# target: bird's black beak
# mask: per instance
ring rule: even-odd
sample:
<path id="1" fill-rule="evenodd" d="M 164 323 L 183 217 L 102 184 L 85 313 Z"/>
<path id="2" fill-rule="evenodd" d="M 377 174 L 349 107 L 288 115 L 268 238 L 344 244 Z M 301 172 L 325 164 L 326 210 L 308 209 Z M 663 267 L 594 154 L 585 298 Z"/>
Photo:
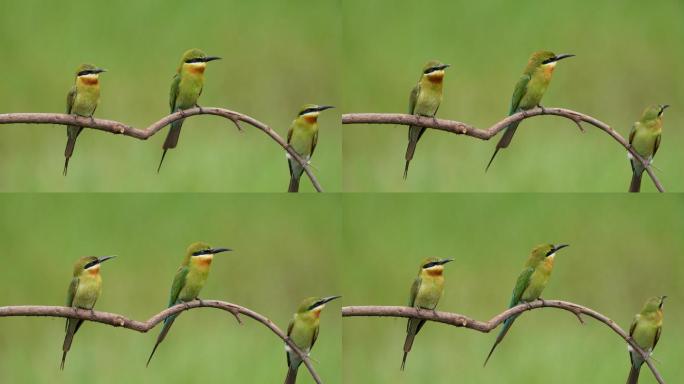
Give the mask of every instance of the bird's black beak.
<path id="1" fill-rule="evenodd" d="M 450 262 L 454 261 L 454 259 L 443 259 L 438 262 L 439 265 L 443 265 Z"/>
<path id="2" fill-rule="evenodd" d="M 208 62 L 222 59 L 221 57 L 213 56 L 208 56 L 204 58 L 203 59 L 204 62 Z"/>
<path id="3" fill-rule="evenodd" d="M 110 255 L 108 256 L 104 256 L 98 257 L 97 262 L 97 264 L 100 264 L 104 262 L 105 261 L 112 259 L 116 257 L 116 255 Z"/>
<path id="4" fill-rule="evenodd" d="M 322 305 L 339 298 L 341 298 L 340 294 L 335 296 L 331 296 L 322 298 L 318 303 L 318 305 Z"/>
<path id="5" fill-rule="evenodd" d="M 97 68 L 93 70 L 93 73 L 97 74 L 105 72 L 107 72 L 107 70 L 102 68 Z"/>
<path id="6" fill-rule="evenodd" d="M 444 64 L 436 68 L 439 70 L 443 70 L 450 67 L 452 65 L 448 64 Z"/>
<path id="7" fill-rule="evenodd" d="M 661 108 L 659 113 L 658 116 L 661 116 L 663 114 L 664 110 L 670 107 L 670 105 L 665 104 L 660 106 Z"/>
<path id="8" fill-rule="evenodd" d="M 556 62 L 562 60 L 566 58 L 574 57 L 576 55 L 572 54 L 560 54 L 555 56 L 553 62 Z"/>
<path id="9" fill-rule="evenodd" d="M 335 108 L 334 106 L 326 105 L 322 106 L 320 106 L 315 109 L 318 111 L 323 111 L 329 109 Z"/>
<path id="10" fill-rule="evenodd" d="M 224 252 L 232 251 L 232 249 L 224 248 L 215 248 L 213 249 L 209 249 L 207 252 L 207 253 L 212 254 L 216 254 Z"/>
<path id="11" fill-rule="evenodd" d="M 569 246 L 569 244 L 560 244 L 558 245 L 553 245 L 553 253 L 557 252 L 559 250 Z"/>

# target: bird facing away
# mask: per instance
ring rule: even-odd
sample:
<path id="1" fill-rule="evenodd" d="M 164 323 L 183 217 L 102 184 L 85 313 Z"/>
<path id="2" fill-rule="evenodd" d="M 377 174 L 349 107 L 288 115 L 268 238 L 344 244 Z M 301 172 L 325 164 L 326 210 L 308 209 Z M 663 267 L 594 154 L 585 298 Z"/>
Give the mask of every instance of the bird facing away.
<path id="1" fill-rule="evenodd" d="M 102 285 L 102 279 L 100 273 L 100 265 L 105 261 L 113 258 L 116 256 L 104 256 L 100 257 L 90 256 L 86 256 L 79 259 L 74 266 L 72 279 L 68 289 L 67 296 L 66 306 L 76 308 L 92 310 L 101 293 Z M 70 349 L 74 336 L 85 320 L 68 318 L 66 322 L 65 337 L 63 344 L 63 352 L 60 369 L 63 370 L 67 353 Z"/>
<path id="2" fill-rule="evenodd" d="M 411 91 L 409 102 L 409 114 L 431 117 L 435 116 L 438 110 L 442 100 L 443 79 L 445 74 L 445 69 L 451 66 L 432 59 L 424 67 L 420 78 L 418 82 Z M 410 162 L 413 157 L 417 144 L 423 134 L 427 128 L 418 126 L 410 126 L 408 133 L 408 144 L 405 157 L 404 179 L 406 179 Z"/>
<path id="3" fill-rule="evenodd" d="M 536 51 L 530 58 L 523 74 L 516 84 L 513 94 L 509 111 L 509 116 L 521 111 L 532 109 L 540 105 L 541 100 L 549 85 L 557 62 L 563 59 L 575 56 L 571 54 L 563 54 L 555 55 L 554 53 L 546 51 Z M 520 122 L 515 122 L 506 127 L 504 134 L 497 144 L 494 152 L 486 168 L 488 170 L 499 150 L 508 147 Z"/>
<path id="4" fill-rule="evenodd" d="M 650 356 L 658 342 L 662 331 L 663 315 L 663 304 L 666 296 L 652 297 L 647 300 L 640 313 L 636 314 L 630 328 L 629 335 L 641 348 L 645 352 Z M 644 362 L 644 358 L 629 345 L 628 350 L 631 364 L 630 371 L 626 384 L 637 384 L 641 367 Z"/>
<path id="5" fill-rule="evenodd" d="M 92 117 L 100 101 L 100 95 L 99 74 L 107 71 L 90 64 L 81 64 L 77 69 L 76 74 L 75 83 L 67 94 L 66 105 L 66 113 L 69 114 L 87 117 Z M 65 150 L 65 161 L 63 171 L 63 176 L 67 175 L 69 160 L 73 153 L 76 141 L 83 128 L 79 126 L 67 126 L 67 142 Z"/>
<path id="6" fill-rule="evenodd" d="M 320 313 L 327 303 L 342 296 L 330 296 L 321 298 L 315 297 L 310 297 L 302 301 L 289 324 L 287 331 L 287 335 L 304 354 L 309 354 L 318 337 L 319 331 Z M 295 352 L 286 344 L 286 358 L 288 367 L 288 371 L 284 383 L 287 384 L 294 384 L 296 381 L 297 372 L 302 360 L 299 355 Z"/>
<path id="7" fill-rule="evenodd" d="M 568 244 L 553 245 L 551 244 L 545 244 L 535 247 L 526 262 L 523 270 L 518 277 L 516 284 L 513 291 L 509 306 L 511 308 L 520 304 L 534 301 L 540 298 L 542 292 L 547 284 L 553 268 L 555 256 L 557 251 L 568 246 Z M 519 315 L 509 317 L 505 320 L 502 328 L 484 363 L 485 366 L 497 346 L 504 338 L 516 319 Z"/>
<path id="8" fill-rule="evenodd" d="M 210 270 L 214 255 L 231 250 L 226 248 L 211 248 L 208 244 L 200 242 L 195 242 L 188 247 L 182 263 L 175 275 L 170 292 L 168 308 L 180 303 L 188 302 L 199 299 L 198 295 L 205 284 Z M 149 357 L 146 365 L 148 366 L 158 346 L 165 338 L 178 314 L 167 316 L 164 320 L 163 327 L 157 338 L 155 345 Z"/>
<path id="9" fill-rule="evenodd" d="M 183 54 L 181 61 L 176 74 L 173 79 L 170 90 L 170 109 L 171 113 L 195 107 L 199 107 L 197 101 L 202 92 L 204 83 L 204 73 L 208 62 L 221 59 L 220 57 L 212 56 L 208 56 L 202 51 L 198 49 L 190 49 Z M 157 170 L 159 172 L 167 150 L 176 148 L 184 118 L 173 122 L 163 144 L 163 154 Z"/>
<path id="10" fill-rule="evenodd" d="M 432 257 L 424 260 L 420 265 L 418 275 L 412 284 L 408 306 L 421 309 L 435 310 L 443 292 L 444 280 L 443 273 L 445 264 L 454 260 L 452 259 L 439 259 Z M 426 321 L 422 319 L 409 318 L 407 325 L 407 333 L 404 346 L 404 351 L 400 370 L 404 370 L 407 356 L 411 349 L 415 337 L 424 325 Z"/>
<path id="11" fill-rule="evenodd" d="M 629 143 L 640 156 L 650 164 L 660 145 L 663 122 L 662 117 L 664 110 L 670 106 L 666 105 L 653 105 L 645 109 L 639 121 L 634 123 L 629 136 Z M 643 164 L 628 153 L 632 170 L 632 177 L 629 189 L 629 192 L 640 192 L 642 175 L 645 170 Z"/>
<path id="12" fill-rule="evenodd" d="M 288 131 L 287 142 L 304 160 L 309 161 L 316 147 L 318 139 L 318 124 L 317 120 L 321 111 L 333 108 L 333 106 L 324 105 L 306 104 L 300 110 L 297 116 L 292 122 Z M 287 153 L 288 164 L 290 173 L 290 182 L 288 192 L 298 192 L 300 179 L 304 169 L 298 162 Z"/>

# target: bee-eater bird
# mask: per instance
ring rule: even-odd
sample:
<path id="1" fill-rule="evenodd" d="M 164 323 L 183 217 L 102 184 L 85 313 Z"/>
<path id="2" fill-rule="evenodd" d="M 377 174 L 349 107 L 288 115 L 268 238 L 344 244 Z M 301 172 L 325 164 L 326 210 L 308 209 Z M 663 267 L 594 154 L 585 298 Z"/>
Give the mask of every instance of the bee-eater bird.
<path id="1" fill-rule="evenodd" d="M 509 116 L 522 111 L 531 109 L 540 106 L 541 100 L 549 85 L 557 62 L 563 59 L 576 56 L 572 54 L 563 54 L 555 55 L 554 53 L 546 51 L 536 51 L 530 58 L 522 76 L 518 81 L 515 87 L 512 98 L 509 112 Z M 515 122 L 506 127 L 504 134 L 497 144 L 494 152 L 486 168 L 488 170 L 499 150 L 508 147 L 520 122 Z"/>
<path id="2" fill-rule="evenodd" d="M 76 74 L 75 83 L 67 95 L 67 102 L 66 113 L 69 114 L 87 117 L 92 117 L 100 101 L 100 95 L 99 74 L 107 71 L 90 64 L 81 64 L 77 69 Z M 83 129 L 83 127 L 77 126 L 67 126 L 67 144 L 65 150 L 65 162 L 63 170 L 63 176 L 67 175 L 68 166 L 71 155 L 72 156 L 77 138 Z"/>
<path id="3" fill-rule="evenodd" d="M 168 308 L 174 305 L 199 299 L 198 295 L 205 284 L 210 270 L 214 255 L 231 250 L 227 248 L 211 248 L 208 244 L 200 242 L 195 242 L 187 248 L 185 256 L 181 265 L 175 274 L 171 289 L 168 304 Z M 164 340 L 170 329 L 178 314 L 167 317 L 164 321 L 163 327 L 157 338 L 156 343 L 149 357 L 146 365 L 148 366 L 154 354 L 160 343 Z"/>
<path id="4" fill-rule="evenodd" d="M 540 298 L 542 292 L 547 284 L 553 268 L 555 256 L 557 251 L 568 246 L 568 244 L 553 245 L 551 244 L 545 244 L 535 247 L 526 262 L 523 270 L 518 277 L 516 284 L 513 291 L 509 306 L 511 308 L 520 304 L 534 301 Z M 516 319 L 520 315 L 514 315 L 505 320 L 502 328 L 484 363 L 485 366 L 497 346 L 504 338 Z"/>
<path id="5" fill-rule="evenodd" d="M 289 324 L 287 331 L 287 335 L 294 344 L 305 354 L 309 354 L 318 337 L 319 331 L 320 313 L 327 303 L 342 296 L 330 296 L 321 298 L 315 297 L 310 297 L 302 301 Z M 301 357 L 286 344 L 286 358 L 288 367 L 288 371 L 284 384 L 295 384 L 298 369 L 302 362 Z"/>
<path id="6" fill-rule="evenodd" d="M 663 122 L 662 117 L 664 111 L 670 105 L 653 105 L 645 109 L 639 121 L 634 123 L 629 136 L 629 143 L 640 156 L 650 164 L 660 145 Z M 645 170 L 643 164 L 628 153 L 633 173 L 629 189 L 629 192 L 640 192 L 642 175 Z"/>
<path id="7" fill-rule="evenodd" d="M 102 285 L 102 279 L 100 273 L 100 265 L 105 261 L 113 258 L 116 256 L 104 256 L 100 257 L 90 256 L 86 256 L 79 259 L 74 266 L 72 279 L 68 289 L 67 296 L 66 306 L 76 308 L 92 310 L 101 293 Z M 67 353 L 70 349 L 74 336 L 84 322 L 82 319 L 73 319 L 69 318 L 66 322 L 66 332 L 63 344 L 63 354 L 60 367 L 63 371 Z"/>
<path id="8" fill-rule="evenodd" d="M 443 293 L 444 280 L 443 273 L 445 264 L 454 260 L 452 259 L 440 259 L 432 257 L 424 260 L 420 265 L 418 275 L 412 284 L 408 306 L 423 309 L 434 310 L 436 307 Z M 410 318 L 407 324 L 407 333 L 404 346 L 404 352 L 401 365 L 401 370 L 404 370 L 407 356 L 411 349 L 415 337 L 424 325 L 427 320 Z"/>
<path id="9" fill-rule="evenodd" d="M 641 348 L 645 352 L 650 356 L 659 340 L 662 331 L 663 315 L 663 307 L 665 296 L 652 297 L 647 300 L 640 313 L 636 314 L 630 328 L 629 335 Z M 637 384 L 641 367 L 644 362 L 644 358 L 629 345 L 628 349 L 631 365 L 630 372 L 627 380 L 627 384 Z"/>
<path id="10" fill-rule="evenodd" d="M 309 161 L 316 147 L 318 139 L 318 119 L 320 112 L 335 107 L 326 105 L 321 106 L 313 104 L 306 104 L 300 110 L 297 117 L 293 120 L 288 131 L 287 142 L 304 160 Z M 290 182 L 288 192 L 298 192 L 300 179 L 304 169 L 296 160 L 291 157 L 288 152 L 287 156 L 290 174 Z"/>
<path id="11" fill-rule="evenodd" d="M 411 91 L 409 102 L 409 114 L 431 117 L 435 116 L 438 110 L 442 100 L 443 81 L 445 73 L 445 69 L 451 65 L 445 64 L 438 61 L 432 60 L 427 63 L 424 67 L 420 78 L 418 82 Z M 423 134 L 427 128 L 416 126 L 410 126 L 408 133 L 408 146 L 406 151 L 405 160 L 404 180 L 406 179 L 410 162 L 413 157 L 417 144 Z"/>
<path id="12" fill-rule="evenodd" d="M 195 107 L 199 107 L 197 101 L 202 92 L 204 83 L 204 73 L 208 62 L 221 59 L 220 57 L 212 56 L 208 56 L 202 51 L 198 49 L 190 49 L 183 54 L 180 64 L 172 81 L 170 92 L 170 107 L 171 113 Z M 157 170 L 159 172 L 167 150 L 176 148 L 184 118 L 171 123 L 171 127 L 163 144 L 163 154 Z"/>

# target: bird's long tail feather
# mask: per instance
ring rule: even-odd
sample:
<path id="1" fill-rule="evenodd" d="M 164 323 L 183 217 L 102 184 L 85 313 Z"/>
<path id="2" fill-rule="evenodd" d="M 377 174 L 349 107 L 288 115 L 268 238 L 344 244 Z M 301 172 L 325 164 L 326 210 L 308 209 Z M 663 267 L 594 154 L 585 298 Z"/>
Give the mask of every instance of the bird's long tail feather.
<path id="1" fill-rule="evenodd" d="M 178 142 L 182 126 L 184 119 L 183 119 L 172 122 L 170 128 L 162 147 L 163 149 L 163 154 L 160 161 L 157 171 L 159 173 L 165 156 L 168 149 L 172 149 L 176 147 Z"/>
<path id="2" fill-rule="evenodd" d="M 630 372 L 626 382 L 626 384 L 637 384 L 638 382 L 639 375 L 640 371 L 640 366 L 637 368 L 634 367 L 634 365 L 630 365 Z"/>
<path id="3" fill-rule="evenodd" d="M 407 356 L 411 349 L 415 337 L 415 333 L 409 332 L 406 337 L 404 346 L 403 350 L 404 350 L 402 361 L 400 369 L 403 371 L 405 367 Z"/>
<path id="4" fill-rule="evenodd" d="M 77 137 L 82 129 L 82 127 L 72 126 L 67 126 L 67 134 L 68 138 L 64 154 L 65 160 L 63 171 L 63 175 L 66 176 L 67 174 L 69 161 L 73 153 L 75 146 Z"/>
<path id="5" fill-rule="evenodd" d="M 178 315 L 174 315 L 167 317 L 164 321 L 164 325 L 160 333 L 157 338 L 155 345 L 147 361 L 146 366 L 147 367 L 161 342 L 164 340 L 170 329 L 173 323 Z"/>
<path id="6" fill-rule="evenodd" d="M 288 192 L 298 192 L 299 190 L 300 180 L 304 170 L 301 166 L 296 160 L 292 159 L 288 159 L 288 164 L 290 172 L 290 181 L 288 189 Z"/>
<path id="7" fill-rule="evenodd" d="M 410 126 L 409 129 L 407 151 L 406 149 L 405 161 L 406 159 L 403 178 L 406 180 L 410 162 L 414 155 L 418 141 L 426 129 L 427 128 L 422 127 Z"/>
<path id="8" fill-rule="evenodd" d="M 509 125 L 506 129 L 502 137 L 497 144 L 495 151 L 489 161 L 486 168 L 485 172 L 487 172 L 500 149 L 508 147 L 517 129 L 519 122 L 517 122 Z"/>
<path id="9" fill-rule="evenodd" d="M 629 189 L 629 192 L 640 192 L 641 183 L 642 179 L 643 171 L 639 172 L 640 171 L 633 171 L 632 177 Z"/>
<path id="10" fill-rule="evenodd" d="M 496 340 L 489 353 L 483 365 L 484 368 L 496 348 L 506 335 L 510 329 L 518 315 L 510 317 L 504 322 L 503 327 L 497 336 Z"/>
<path id="11" fill-rule="evenodd" d="M 298 370 L 298 367 L 288 367 L 288 370 L 287 375 L 285 379 L 284 384 L 295 384 Z"/>
<path id="12" fill-rule="evenodd" d="M 64 368 L 65 362 L 67 354 L 72 344 L 73 338 L 83 322 L 83 320 L 77 319 L 68 319 L 67 324 L 65 338 L 63 344 L 63 353 L 61 361 L 60 368 L 62 371 Z"/>

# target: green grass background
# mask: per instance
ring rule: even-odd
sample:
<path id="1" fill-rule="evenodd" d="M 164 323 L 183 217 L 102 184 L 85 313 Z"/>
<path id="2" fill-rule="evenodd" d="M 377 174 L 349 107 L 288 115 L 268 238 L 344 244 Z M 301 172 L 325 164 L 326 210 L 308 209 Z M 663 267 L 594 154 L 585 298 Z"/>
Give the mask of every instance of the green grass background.
<path id="1" fill-rule="evenodd" d="M 0 201 L 0 242 L 2 249 L 3 277 L 0 281 L 1 305 L 63 305 L 74 262 L 79 256 L 117 254 L 118 258 L 102 265 L 103 293 L 95 309 L 123 314 L 133 319 L 145 320 L 165 308 L 173 276 L 189 243 L 203 239 L 213 245 L 231 247 L 235 251 L 217 256 L 201 296 L 206 299 L 220 299 L 243 305 L 267 316 L 284 330 L 301 300 L 306 297 L 340 294 L 335 264 L 340 260 L 341 211 L 337 196 L 312 196 L 304 206 L 290 196 L 208 195 L 76 195 L 5 195 Z M 240 327 L 231 315 L 215 309 L 197 309 L 182 313 L 146 370 L 145 362 L 155 342 L 159 327 L 146 334 L 92 323 L 85 324 L 75 338 L 63 372 L 59 371 L 65 320 L 53 318 L 0 318 L 0 383 L 270 383 L 282 381 L 287 371 L 283 343 L 262 325 L 246 317 Z M 326 383 L 341 383 L 341 334 L 340 301 L 335 301 L 322 312 L 320 337 L 312 353 L 316 369 Z M 298 383 L 313 383 L 303 366 L 299 373 Z"/>
<path id="2" fill-rule="evenodd" d="M 456 258 L 445 269 L 445 293 L 437 309 L 465 314 L 478 320 L 487 320 L 506 309 L 517 276 L 531 250 L 536 244 L 566 242 L 572 245 L 558 253 L 553 273 L 543 297 L 572 301 L 598 310 L 627 329 L 647 297 L 667 294 L 663 334 L 654 356 L 658 368 L 668 383 L 683 382 L 684 374 L 681 369 L 684 313 L 683 220 L 684 200 L 681 196 L 642 196 L 638 199 L 624 195 L 466 195 L 355 195 L 345 197 L 344 217 L 344 268 L 342 280 L 345 305 L 406 305 L 411 285 L 422 259 L 429 256 Z M 486 367 L 481 367 L 497 333 L 486 334 L 429 322 L 416 338 L 404 373 L 399 371 L 406 328 L 406 319 L 378 318 L 350 318 L 343 320 L 343 371 L 345 383 L 623 383 L 629 371 L 629 362 L 624 341 L 602 324 L 585 317 L 586 324 L 582 326 L 573 315 L 554 309 L 541 309 L 526 313 L 519 318 Z M 639 383 L 656 383 L 646 367 Z"/>
<path id="3" fill-rule="evenodd" d="M 183 51 L 196 47 L 225 59 L 210 63 L 206 72 L 206 83 L 199 103 L 204 106 L 219 106 L 245 113 L 267 124 L 284 137 L 291 122 L 304 103 L 340 105 L 335 74 L 340 70 L 340 23 L 338 2 L 205 0 L 197 2 L 152 0 L 139 2 L 127 1 L 78 0 L 65 2 L 26 0 L 4 0 L 0 14 L 0 45 L 3 49 L 0 70 L 4 75 L 0 87 L 0 112 L 64 112 L 67 92 L 73 84 L 75 68 L 82 62 L 93 63 L 110 70 L 101 76 L 102 96 L 96 117 L 116 120 L 142 128 L 168 114 L 169 87 Z M 202 116 L 186 119 L 178 148 L 168 153 L 161 175 L 155 173 L 167 129 L 144 142 L 89 129 L 79 137 L 67 178 L 61 176 L 67 129 L 53 126 L 22 125 L 2 126 L 0 145 L 0 190 L 9 191 L 285 191 L 290 178 L 283 149 L 258 130 L 245 124 L 245 132 L 240 135 L 230 121 L 215 116 Z M 341 133 L 338 109 L 321 115 L 319 143 L 313 162 L 319 180 L 327 191 L 341 189 Z M 309 182 L 302 179 L 302 191 L 313 191 Z"/>
<path id="4" fill-rule="evenodd" d="M 505 117 L 509 109 L 511 94 L 532 52 L 541 49 L 578 55 L 559 63 L 542 105 L 569 108 L 597 117 L 626 137 L 632 124 L 648 104 L 672 104 L 665 116 L 662 144 L 654 165 L 663 184 L 670 191 L 684 191 L 681 167 L 684 157 L 680 144 L 684 141 L 684 91 L 679 70 L 684 64 L 681 38 L 684 34 L 684 3 L 678 0 L 666 0 L 655 3 L 603 0 L 447 1 L 429 2 L 344 0 L 343 5 L 343 112 L 406 112 L 410 93 L 426 60 L 437 59 L 452 65 L 445 78 L 444 99 L 437 117 L 462 121 L 484 129 Z M 588 125 L 582 135 L 573 122 L 557 117 L 534 117 L 522 123 L 511 146 L 499 154 L 488 174 L 483 171 L 500 136 L 488 142 L 431 130 L 424 135 L 419 144 L 406 182 L 402 179 L 408 127 L 384 125 L 352 125 L 343 127 L 344 191 L 626 191 L 630 180 L 630 171 L 625 150 L 604 133 Z M 644 177 L 644 191 L 654 191 L 652 183 Z"/>

